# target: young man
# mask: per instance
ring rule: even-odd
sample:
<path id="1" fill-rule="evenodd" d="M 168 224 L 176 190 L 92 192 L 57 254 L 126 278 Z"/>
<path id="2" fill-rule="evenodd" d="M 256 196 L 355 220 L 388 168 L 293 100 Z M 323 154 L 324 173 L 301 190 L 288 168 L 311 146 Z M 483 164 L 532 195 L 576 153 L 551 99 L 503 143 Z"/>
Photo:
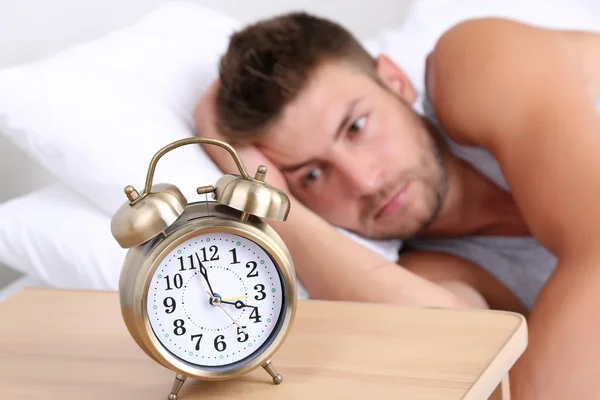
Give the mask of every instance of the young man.
<path id="1" fill-rule="evenodd" d="M 268 165 L 267 182 L 289 191 L 294 205 L 288 222 L 273 224 L 290 247 L 300 278 L 314 297 L 443 307 L 482 306 L 480 292 L 489 306 L 529 313 L 530 342 L 528 348 L 511 373 L 513 399 L 592 399 L 600 392 L 595 372 L 600 365 L 600 319 L 600 187 L 600 105 L 600 36 L 591 33 L 542 29 L 503 19 L 483 19 L 464 22 L 445 32 L 426 61 L 426 116 L 418 116 L 412 109 L 417 95 L 405 73 L 385 55 L 373 59 L 345 29 L 331 22 L 298 12 L 258 23 L 235 34 L 220 66 L 220 77 L 202 99 L 196 112 L 199 134 L 223 138 L 237 146 L 247 166 Z M 330 223 L 373 238 L 406 238 L 417 249 L 403 254 L 397 267 L 336 231 Z M 206 150 L 224 170 L 234 171 L 225 154 L 206 146 Z"/>

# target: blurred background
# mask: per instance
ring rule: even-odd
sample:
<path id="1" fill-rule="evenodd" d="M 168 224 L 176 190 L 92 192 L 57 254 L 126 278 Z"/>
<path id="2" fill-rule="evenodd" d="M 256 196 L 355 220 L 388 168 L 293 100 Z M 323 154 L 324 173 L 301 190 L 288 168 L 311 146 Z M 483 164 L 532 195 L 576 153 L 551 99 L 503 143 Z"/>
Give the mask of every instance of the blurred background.
<path id="1" fill-rule="evenodd" d="M 108 0 L 98 1 L 54 0 L 50 2 L 43 0 L 0 0 L 0 68 L 28 63 L 53 54 L 70 46 L 100 37 L 112 31 L 134 23 L 166 0 Z M 329 1 L 311 0 L 204 0 L 196 2 L 224 13 L 244 23 L 249 23 L 261 18 L 292 10 L 306 10 L 334 19 L 351 28 L 356 35 L 362 39 L 372 37 L 384 28 L 399 26 L 411 4 L 411 0 L 371 0 L 367 4 L 361 0 Z M 53 176 L 0 134 L 0 203 L 17 196 L 23 195 L 54 181 Z M 22 274 L 4 265 L 0 265 L 0 289 L 17 279 Z"/>
<path id="2" fill-rule="evenodd" d="M 27 116 L 27 101 L 38 100 L 42 90 L 39 82 L 51 86 L 38 74 L 47 72 L 50 81 L 56 72 L 37 62 L 53 58 L 63 51 L 95 40 L 133 25 L 160 6 L 174 1 L 162 0 L 104 0 L 100 1 L 58 0 L 0 0 L 0 296 L 29 280 L 43 284 L 60 286 L 65 281 L 75 287 L 115 288 L 119 263 L 106 266 L 99 261 L 107 252 L 117 251 L 112 247 L 96 247 L 97 254 L 89 252 L 79 259 L 63 255 L 75 251 L 67 246 L 73 239 L 46 236 L 33 238 L 41 228 L 33 220 L 17 219 L 8 221 L 14 213 L 44 212 L 44 203 L 28 203 L 27 207 L 17 208 L 18 203 L 32 200 L 27 196 L 42 188 L 56 184 L 61 176 L 60 165 L 76 170 L 78 165 L 57 162 L 56 167 L 49 167 L 44 149 L 58 154 L 51 135 L 46 136 L 42 122 L 27 123 L 37 115 Z M 450 0 L 190 0 L 182 3 L 193 3 L 228 17 L 242 25 L 287 11 L 304 10 L 339 22 L 353 32 L 373 53 L 386 52 L 406 69 L 418 88 L 421 84 L 423 59 L 443 30 L 466 18 L 481 16 L 504 16 L 553 27 L 600 30 L 600 7 L 595 0 L 562 1 L 554 0 L 498 1 Z M 101 238 L 93 236 L 88 240 L 114 245 L 109 236 L 108 224 L 110 216 L 105 208 L 102 218 Z M 61 98 L 60 83 L 53 82 L 56 88 L 46 100 L 49 107 Z M 56 114 L 53 122 L 56 130 L 69 125 L 69 118 Z M 112 269 L 111 274 L 98 284 L 95 280 L 102 269 Z M 212 34 L 208 33 L 203 37 L 197 37 L 198 48 L 204 47 Z M 81 64 L 73 64 L 73 73 L 80 73 L 81 65 L 93 65 L 92 61 L 77 61 Z M 77 224 L 76 217 L 65 215 L 64 223 Z M 68 278 L 56 276 L 70 269 L 76 272 Z M 101 148 L 105 144 L 101 135 L 93 138 Z M 43 138 L 33 146 L 32 141 L 36 140 L 33 129 Z M 11 85 L 14 76 L 22 80 L 19 85 Z M 53 259 L 49 254 L 60 254 L 64 257 Z M 113 65 L 104 60 L 112 68 L 118 68 L 118 59 Z M 117 259 L 124 253 L 118 251 L 112 260 Z M 11 204 L 5 209 L 3 218 L 2 207 Z M 78 184 L 86 182 L 83 176 Z"/>

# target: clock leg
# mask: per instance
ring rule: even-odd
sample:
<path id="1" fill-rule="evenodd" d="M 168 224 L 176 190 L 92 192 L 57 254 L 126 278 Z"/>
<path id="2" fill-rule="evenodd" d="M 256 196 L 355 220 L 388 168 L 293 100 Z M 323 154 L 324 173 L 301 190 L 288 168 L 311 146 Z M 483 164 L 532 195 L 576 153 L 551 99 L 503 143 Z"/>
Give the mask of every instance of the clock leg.
<path id="1" fill-rule="evenodd" d="M 186 379 L 186 377 L 180 374 L 176 374 L 175 380 L 172 387 L 172 390 L 168 397 L 168 400 L 177 400 L 178 396 L 178 394 Z"/>
<path id="2" fill-rule="evenodd" d="M 275 369 L 273 365 L 270 360 L 261 365 L 269 374 L 273 379 L 274 384 L 279 384 L 283 381 L 282 375 L 279 374 Z"/>

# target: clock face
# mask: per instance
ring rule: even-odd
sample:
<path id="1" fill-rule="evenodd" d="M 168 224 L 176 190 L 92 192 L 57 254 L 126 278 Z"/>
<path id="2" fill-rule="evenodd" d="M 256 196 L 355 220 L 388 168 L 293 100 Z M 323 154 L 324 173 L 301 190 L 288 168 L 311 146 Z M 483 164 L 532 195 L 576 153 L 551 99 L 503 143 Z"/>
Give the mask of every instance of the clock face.
<path id="1" fill-rule="evenodd" d="M 211 233 L 197 236 L 182 243 L 167 255 L 156 269 L 149 287 L 147 299 L 147 310 L 150 324 L 157 338 L 168 351 L 183 361 L 205 368 L 217 367 L 233 368 L 249 361 L 259 354 L 273 341 L 280 329 L 285 315 L 285 284 L 279 270 L 270 256 L 262 247 L 243 237 L 228 233 Z"/>

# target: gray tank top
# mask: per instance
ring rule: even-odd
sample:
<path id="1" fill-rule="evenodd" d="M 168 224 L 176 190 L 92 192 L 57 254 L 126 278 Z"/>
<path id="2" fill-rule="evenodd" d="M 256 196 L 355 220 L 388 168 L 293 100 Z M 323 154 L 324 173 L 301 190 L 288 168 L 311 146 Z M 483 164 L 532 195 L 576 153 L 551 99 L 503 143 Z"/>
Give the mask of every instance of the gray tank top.
<path id="1" fill-rule="evenodd" d="M 558 260 L 533 237 L 473 236 L 467 237 L 444 239 L 417 239 L 406 242 L 412 247 L 423 250 L 441 251 L 455 255 L 468 260 L 478 265 L 504 284 L 517 296 L 526 307 L 531 310 L 541 289 L 554 270 Z M 425 116 L 435 124 L 446 141 L 451 152 L 469 164 L 501 188 L 509 192 L 511 191 L 494 156 L 483 148 L 460 145 L 450 139 L 442 129 L 438 122 L 431 104 L 424 98 L 422 105 L 422 110 Z M 600 113 L 600 97 L 596 102 L 597 108 Z"/>

